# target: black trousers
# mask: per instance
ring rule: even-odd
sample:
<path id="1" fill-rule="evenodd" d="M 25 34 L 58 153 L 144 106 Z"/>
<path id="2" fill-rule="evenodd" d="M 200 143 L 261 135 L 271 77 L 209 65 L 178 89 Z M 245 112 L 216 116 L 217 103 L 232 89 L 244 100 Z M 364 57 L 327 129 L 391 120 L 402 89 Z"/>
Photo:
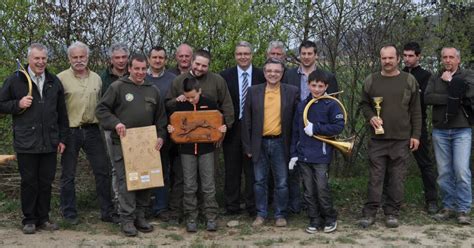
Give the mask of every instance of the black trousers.
<path id="1" fill-rule="evenodd" d="M 329 185 L 328 178 L 329 164 L 317 164 L 298 162 L 298 166 L 300 166 L 300 170 L 303 181 L 304 190 L 303 197 L 306 203 L 308 216 L 313 224 L 319 226 L 328 225 L 337 220 L 337 213 L 334 208 Z"/>
<path id="2" fill-rule="evenodd" d="M 55 152 L 51 153 L 41 153 L 37 154 L 17 153 L 17 157 L 20 175 L 21 177 L 21 203 L 23 215 L 24 217 L 22 221 L 23 224 L 33 224 L 40 225 L 49 220 L 49 216 L 51 197 L 52 183 L 55 177 L 57 157 Z"/>
<path id="3" fill-rule="evenodd" d="M 77 218 L 77 212 L 75 188 L 75 182 L 78 158 L 80 150 L 84 151 L 92 169 L 94 176 L 97 196 L 100 204 L 101 217 L 105 218 L 112 214 L 114 210 L 111 193 L 111 170 L 105 147 L 98 125 L 93 124 L 80 128 L 71 128 L 71 134 L 66 141 L 66 148 L 61 158 L 61 164 L 62 168 L 61 175 L 61 181 L 60 204 L 63 217 L 68 218 Z"/>
<path id="4" fill-rule="evenodd" d="M 416 160 L 421 173 L 424 188 L 425 200 L 427 202 L 437 202 L 438 196 L 436 185 L 437 185 L 437 173 L 435 169 L 434 165 L 430 157 L 429 149 L 430 145 L 426 131 L 422 133 L 420 139 L 420 144 L 418 150 L 413 153 Z"/>
<path id="5" fill-rule="evenodd" d="M 183 173 L 183 169 L 180 157 L 178 151 L 178 146 L 170 141 L 169 159 L 170 165 L 169 171 L 170 187 L 168 207 L 169 207 L 171 218 L 176 219 L 180 219 L 183 215 L 183 199 L 184 195 L 183 190 L 184 184 Z"/>
<path id="6" fill-rule="evenodd" d="M 232 129 L 226 134 L 228 135 L 223 142 L 223 147 L 225 167 L 225 176 L 224 195 L 225 207 L 227 211 L 236 212 L 240 211 L 240 199 L 241 191 L 242 173 L 244 174 L 245 184 L 244 198 L 246 205 L 246 210 L 251 214 L 255 214 L 255 199 L 253 186 L 255 181 L 255 177 L 251 160 L 243 152 L 241 137 L 241 121 L 237 120 L 233 125 Z"/>

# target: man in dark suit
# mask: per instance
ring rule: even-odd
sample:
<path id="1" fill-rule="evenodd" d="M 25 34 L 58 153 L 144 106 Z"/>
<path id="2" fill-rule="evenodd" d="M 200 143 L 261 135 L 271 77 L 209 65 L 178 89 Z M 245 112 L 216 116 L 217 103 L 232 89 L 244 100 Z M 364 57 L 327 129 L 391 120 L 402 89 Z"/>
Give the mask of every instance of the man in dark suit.
<path id="1" fill-rule="evenodd" d="M 252 159 L 254 166 L 255 182 L 254 186 L 256 203 L 257 216 L 252 226 L 261 226 L 264 222 L 268 215 L 267 188 L 268 173 L 271 168 L 274 177 L 275 193 L 274 199 L 276 226 L 283 227 L 287 224 L 286 220 L 288 199 L 288 184 L 287 186 L 288 172 L 287 166 L 289 159 L 289 151 L 292 128 L 292 119 L 297 105 L 299 101 L 299 90 L 294 86 L 286 84 L 280 84 L 284 70 L 284 65 L 280 60 L 270 59 L 265 62 L 264 71 L 266 83 L 253 86 L 249 89 L 245 105 L 244 112 L 242 132 L 242 141 L 245 154 Z"/>
<path id="2" fill-rule="evenodd" d="M 228 130 L 227 134 L 223 143 L 224 158 L 225 164 L 225 174 L 224 197 L 226 213 L 228 215 L 240 214 L 240 200 L 241 176 L 243 170 L 245 177 L 245 191 L 244 196 L 246 205 L 246 209 L 251 216 L 255 214 L 255 203 L 253 186 L 254 182 L 254 176 L 253 167 L 250 158 L 244 155 L 242 148 L 241 137 L 241 123 L 246 95 L 250 86 L 258 84 L 264 83 L 265 79 L 262 70 L 252 66 L 252 48 L 251 44 L 245 41 L 241 41 L 236 45 L 235 52 L 235 58 L 237 66 L 224 70 L 220 74 L 226 81 L 233 103 L 235 120 L 232 128 Z"/>
<path id="3" fill-rule="evenodd" d="M 316 63 L 318 58 L 316 44 L 311 41 L 303 41 L 299 47 L 299 52 L 300 66 L 295 68 L 289 69 L 284 76 L 283 83 L 287 83 L 295 86 L 300 89 L 300 99 L 303 100 L 310 94 L 307 84 L 307 79 L 310 73 L 314 71 L 327 74 L 329 85 L 326 91 L 328 94 L 333 93 L 338 91 L 338 84 L 334 74 L 323 70 L 317 67 Z M 288 209 L 290 213 L 298 214 L 301 210 L 301 195 L 299 169 L 297 165 L 290 173 L 288 185 L 289 189 L 289 198 Z"/>

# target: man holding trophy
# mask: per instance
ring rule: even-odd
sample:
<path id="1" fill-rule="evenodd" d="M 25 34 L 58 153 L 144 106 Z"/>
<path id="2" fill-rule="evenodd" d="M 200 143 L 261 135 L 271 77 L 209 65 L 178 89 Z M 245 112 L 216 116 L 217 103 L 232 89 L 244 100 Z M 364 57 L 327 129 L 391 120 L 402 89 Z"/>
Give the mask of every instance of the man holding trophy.
<path id="1" fill-rule="evenodd" d="M 368 141 L 369 157 L 370 164 L 369 169 L 368 198 L 362 211 L 364 216 L 359 222 L 360 227 L 366 228 L 374 223 L 376 214 L 380 206 L 384 186 L 384 177 L 387 176 L 386 197 L 383 208 L 385 216 L 385 223 L 387 227 L 394 228 L 399 226 L 398 219 L 401 203 L 403 199 L 404 189 L 403 184 L 407 169 L 410 150 L 414 152 L 418 148 L 421 131 L 421 109 L 417 81 L 412 75 L 399 70 L 398 65 L 400 61 L 400 57 L 394 45 L 388 45 L 381 48 L 380 53 L 382 71 L 369 75 L 365 80 L 359 105 L 365 118 L 370 124 L 372 136 Z"/>

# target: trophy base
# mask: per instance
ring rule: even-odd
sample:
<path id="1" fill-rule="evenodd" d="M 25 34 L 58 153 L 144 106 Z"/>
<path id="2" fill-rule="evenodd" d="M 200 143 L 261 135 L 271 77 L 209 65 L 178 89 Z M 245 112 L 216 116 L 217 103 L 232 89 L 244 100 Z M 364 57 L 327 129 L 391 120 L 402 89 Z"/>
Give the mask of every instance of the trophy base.
<path id="1" fill-rule="evenodd" d="M 384 134 L 384 129 L 382 128 L 378 128 L 376 129 L 375 130 L 375 134 L 378 135 Z"/>

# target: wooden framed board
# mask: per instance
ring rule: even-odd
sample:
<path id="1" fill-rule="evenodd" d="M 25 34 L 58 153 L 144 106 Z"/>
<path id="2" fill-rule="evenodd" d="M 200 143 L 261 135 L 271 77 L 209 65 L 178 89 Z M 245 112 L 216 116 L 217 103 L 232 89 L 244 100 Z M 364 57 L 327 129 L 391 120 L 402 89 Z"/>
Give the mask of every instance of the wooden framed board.
<path id="1" fill-rule="evenodd" d="M 154 125 L 143 127 L 126 129 L 126 133 L 125 137 L 121 137 L 121 143 L 125 168 L 127 187 L 128 191 L 131 191 L 164 186 L 162 167 L 160 153 L 155 148 L 157 140 L 157 135 L 156 128 Z"/>
<path id="2" fill-rule="evenodd" d="M 170 135 L 172 140 L 176 143 L 214 143 L 218 141 L 223 137 L 223 133 L 218 130 L 219 127 L 223 125 L 223 115 L 217 110 L 207 110 L 203 111 L 178 111 L 173 113 L 170 117 L 170 123 L 176 130 Z"/>

